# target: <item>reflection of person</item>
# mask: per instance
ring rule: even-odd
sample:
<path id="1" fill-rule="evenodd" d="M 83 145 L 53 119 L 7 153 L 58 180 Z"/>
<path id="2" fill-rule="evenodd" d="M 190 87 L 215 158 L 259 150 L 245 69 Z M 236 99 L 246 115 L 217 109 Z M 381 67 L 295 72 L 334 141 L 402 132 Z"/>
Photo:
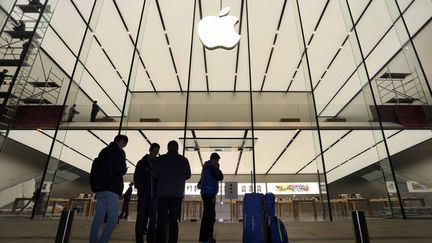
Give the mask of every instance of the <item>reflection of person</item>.
<path id="1" fill-rule="evenodd" d="M 156 217 L 157 208 L 156 197 L 156 182 L 153 176 L 153 169 L 155 165 L 156 156 L 159 154 L 160 145 L 156 143 L 152 143 L 150 146 L 149 153 L 144 156 L 136 165 L 134 176 L 135 186 L 138 191 L 138 197 L 137 216 L 135 228 L 136 243 L 143 243 L 143 235 L 147 230 L 147 243 L 154 243 L 155 239 Z M 149 217 L 151 222 L 148 223 Z"/>
<path id="2" fill-rule="evenodd" d="M 165 243 L 166 239 L 167 225 L 168 227 L 168 243 L 176 243 L 178 239 L 178 221 L 180 217 L 182 200 L 184 196 L 185 185 L 185 181 L 191 177 L 190 165 L 188 159 L 178 153 L 179 146 L 176 141 L 170 141 L 168 144 L 168 150 L 167 154 L 161 155 L 157 160 L 154 172 L 154 176 L 157 180 L 158 207 L 157 224 L 157 228 L 156 243 Z"/>
<path id="3" fill-rule="evenodd" d="M 3 84 L 6 77 L 12 77 L 11 75 L 7 75 L 8 71 L 7 69 L 3 69 L 2 73 L 1 71 L 0 74 L 0 88 L 2 84 Z"/>
<path id="4" fill-rule="evenodd" d="M 13 27 L 13 30 L 16 31 L 25 31 L 25 25 L 24 21 L 20 20 L 19 20 L 17 25 Z"/>
<path id="5" fill-rule="evenodd" d="M 131 197 L 133 189 L 134 182 L 130 182 L 129 186 L 125 193 L 124 192 L 123 197 L 122 195 L 123 201 L 122 210 L 119 216 L 119 218 L 122 218 L 126 220 L 128 218 L 129 208 L 129 204 Z"/>
<path id="6" fill-rule="evenodd" d="M 210 242 L 213 238 L 214 223 L 216 217 L 215 206 L 216 196 L 219 190 L 219 184 L 218 182 L 223 180 L 223 174 L 219 167 L 219 162 L 220 156 L 216 153 L 211 153 L 210 160 L 205 163 L 202 170 L 200 183 L 201 191 L 201 195 L 203 202 L 204 207 L 203 211 L 203 215 L 200 228 L 199 242 Z"/>
<path id="7" fill-rule="evenodd" d="M 96 204 L 96 212 L 91 226 L 90 243 L 104 242 L 108 242 L 112 232 L 117 223 L 118 217 L 118 208 L 120 195 L 122 194 L 123 188 L 123 175 L 127 172 L 125 151 L 124 153 L 123 149 L 128 143 L 128 137 L 124 135 L 117 135 L 112 142 L 99 153 L 98 158 L 93 163 L 90 178 L 92 189 L 96 194 L 97 201 Z M 107 222 L 101 236 L 99 238 L 99 227 L 103 221 L 106 214 L 107 216 Z M 94 166 L 98 159 L 99 161 L 98 166 Z M 104 166 L 99 166 L 101 163 Z"/>
<path id="8" fill-rule="evenodd" d="M 91 122 L 95 122 L 96 117 L 98 112 L 100 111 L 100 107 L 97 105 L 97 101 L 95 100 L 93 103 L 91 113 Z"/>
<path id="9" fill-rule="evenodd" d="M 69 110 L 68 119 L 67 121 L 70 122 L 72 122 L 75 115 L 75 114 L 79 114 L 79 112 L 75 109 L 76 105 L 77 104 L 73 104 L 70 108 Z"/>

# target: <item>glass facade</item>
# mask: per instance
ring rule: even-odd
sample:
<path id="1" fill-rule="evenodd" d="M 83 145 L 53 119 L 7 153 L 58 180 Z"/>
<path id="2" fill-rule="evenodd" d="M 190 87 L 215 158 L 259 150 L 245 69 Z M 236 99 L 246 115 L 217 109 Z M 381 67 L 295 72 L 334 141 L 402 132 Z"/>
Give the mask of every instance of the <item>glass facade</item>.
<path id="1" fill-rule="evenodd" d="M 221 168 L 225 176 L 218 199 L 217 214 L 222 219 L 241 219 L 242 196 L 249 191 L 276 193 L 277 213 L 285 220 L 349 220 L 349 210 L 362 209 L 370 218 L 414 218 L 432 215 L 431 151 L 432 132 L 431 51 L 427 44 L 431 39 L 430 22 L 432 3 L 428 1 L 353 1 L 349 0 L 331 1 L 281 0 L 266 3 L 262 1 L 223 1 L 223 5 L 231 7 L 229 14 L 240 18 L 234 29 L 241 37 L 239 44 L 231 50 L 222 48 L 211 50 L 203 46 L 197 31 L 199 22 L 204 16 L 217 15 L 221 8 L 218 2 L 191 0 L 175 3 L 166 0 L 152 1 L 135 0 L 133 9 L 130 2 L 104 0 L 90 1 L 49 1 L 49 24 L 35 41 L 36 63 L 25 68 L 33 80 L 47 80 L 50 72 L 62 82 L 55 92 L 45 90 L 39 97 L 49 100 L 48 104 L 28 104 L 21 102 L 13 121 L 1 129 L 8 138 L 1 153 L 0 204 L 2 215 L 22 215 L 33 218 L 58 216 L 62 208 L 73 207 L 86 219 L 91 218 L 94 203 L 88 183 L 88 176 L 93 158 L 119 133 L 127 135 L 130 140 L 126 149 L 128 171 L 124 182 L 132 181 L 136 163 L 147 153 L 151 143 L 160 143 L 162 155 L 169 140 L 178 140 L 181 153 L 189 159 L 193 177 L 188 181 L 182 218 L 200 218 L 200 197 L 195 187 L 200 177 L 202 166 L 213 152 L 219 152 Z M 11 29 L 10 16 L 14 16 L 14 1 L 1 1 L 0 24 Z M 229 199 L 224 186 L 230 182 L 237 183 L 237 195 Z M 24 207 L 35 191 L 35 201 Z M 1 38 L 3 46 L 10 41 L 10 37 Z M 58 109 L 51 116 L 48 109 Z M 28 96 L 16 95 L 22 101 Z M 97 105 L 100 111 L 92 115 Z"/>

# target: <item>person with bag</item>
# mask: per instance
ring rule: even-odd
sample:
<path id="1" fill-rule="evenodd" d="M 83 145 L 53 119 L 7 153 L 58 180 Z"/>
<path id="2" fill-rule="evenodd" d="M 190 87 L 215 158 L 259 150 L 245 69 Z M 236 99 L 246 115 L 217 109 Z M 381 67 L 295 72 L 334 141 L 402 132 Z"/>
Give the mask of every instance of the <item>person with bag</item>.
<path id="1" fill-rule="evenodd" d="M 216 242 L 213 238 L 214 224 L 216 216 L 215 207 L 216 196 L 219 190 L 219 181 L 223 181 L 223 174 L 220 168 L 219 162 L 220 156 L 216 153 L 212 153 L 209 161 L 205 162 L 202 169 L 201 178 L 198 183 L 198 187 L 201 191 L 201 195 L 203 202 L 204 207 L 203 211 L 203 215 L 200 228 L 199 243 L 207 243 Z"/>
<path id="2" fill-rule="evenodd" d="M 138 189 L 138 198 L 137 215 L 135 227 L 135 235 L 136 243 L 143 243 L 143 236 L 147 231 L 147 243 L 154 243 L 155 237 L 157 205 L 156 198 L 156 185 L 157 181 L 153 178 L 153 170 L 157 156 L 159 153 L 160 145 L 156 143 L 152 143 L 149 149 L 149 154 L 146 154 L 137 164 L 134 174 L 135 187 Z"/>
<path id="3" fill-rule="evenodd" d="M 128 143 L 128 137 L 124 135 L 117 135 L 111 143 L 100 152 L 97 158 L 93 161 L 90 174 L 90 184 L 92 191 L 96 193 L 96 212 L 91 226 L 90 237 L 90 243 L 107 243 L 118 220 L 118 213 L 119 199 L 123 190 L 123 175 L 127 172 L 125 151 L 124 153 L 123 149 Z M 105 215 L 107 215 L 107 222 L 101 236 L 98 235 L 99 228 L 104 219 Z"/>

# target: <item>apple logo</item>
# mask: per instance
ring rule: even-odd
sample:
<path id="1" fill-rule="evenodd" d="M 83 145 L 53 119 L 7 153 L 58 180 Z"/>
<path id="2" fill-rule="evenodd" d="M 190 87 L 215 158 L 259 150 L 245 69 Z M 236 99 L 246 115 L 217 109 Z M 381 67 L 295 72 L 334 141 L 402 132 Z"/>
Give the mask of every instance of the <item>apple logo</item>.
<path id="1" fill-rule="evenodd" d="M 237 34 L 234 27 L 240 19 L 234 16 L 227 16 L 230 10 L 230 7 L 225 7 L 219 12 L 219 17 L 215 16 L 209 16 L 205 17 L 199 22 L 198 27 L 198 34 L 203 45 L 210 49 L 215 49 L 221 47 L 227 49 L 231 49 L 236 46 L 240 39 L 240 35 Z"/>

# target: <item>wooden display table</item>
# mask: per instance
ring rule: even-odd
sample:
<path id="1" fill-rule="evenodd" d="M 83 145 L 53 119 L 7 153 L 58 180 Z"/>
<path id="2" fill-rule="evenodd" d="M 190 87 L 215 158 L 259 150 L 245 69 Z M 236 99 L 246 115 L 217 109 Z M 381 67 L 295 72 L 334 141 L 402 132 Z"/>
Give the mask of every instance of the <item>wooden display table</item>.
<path id="1" fill-rule="evenodd" d="M 280 201 L 276 201 L 276 211 L 275 213 L 280 217 L 278 218 L 282 218 L 282 214 L 283 206 L 286 205 L 287 205 L 288 211 L 288 215 L 293 215 L 293 204 L 292 200 L 284 200 Z"/>
<path id="2" fill-rule="evenodd" d="M 292 200 L 293 214 L 293 216 L 294 218 L 299 216 L 299 211 L 302 211 L 302 204 L 312 204 L 313 209 L 314 213 L 314 217 L 317 218 L 317 209 L 316 204 L 317 200 L 315 199 L 294 199 L 296 200 Z"/>
<path id="3" fill-rule="evenodd" d="M 202 204 L 202 200 L 198 199 L 188 199 L 182 201 L 182 219 L 188 219 L 190 215 L 189 214 L 190 208 L 192 211 L 192 218 L 195 219 L 195 217 L 199 215 L 198 219 L 202 217 L 202 212 L 203 208 Z M 197 215 L 195 214 L 197 210 L 198 208 L 198 212 Z"/>
<path id="4" fill-rule="evenodd" d="M 425 202 L 424 198 L 410 197 L 402 197 L 401 199 L 403 206 L 406 206 L 408 203 L 413 202 L 419 202 L 422 207 L 425 207 Z M 370 199 L 370 202 L 373 203 L 377 203 L 381 204 L 382 203 L 384 207 L 388 207 L 389 206 L 389 202 L 388 198 L 373 198 L 375 199 Z M 397 203 L 399 199 L 395 198 L 391 198 L 390 200 Z"/>

